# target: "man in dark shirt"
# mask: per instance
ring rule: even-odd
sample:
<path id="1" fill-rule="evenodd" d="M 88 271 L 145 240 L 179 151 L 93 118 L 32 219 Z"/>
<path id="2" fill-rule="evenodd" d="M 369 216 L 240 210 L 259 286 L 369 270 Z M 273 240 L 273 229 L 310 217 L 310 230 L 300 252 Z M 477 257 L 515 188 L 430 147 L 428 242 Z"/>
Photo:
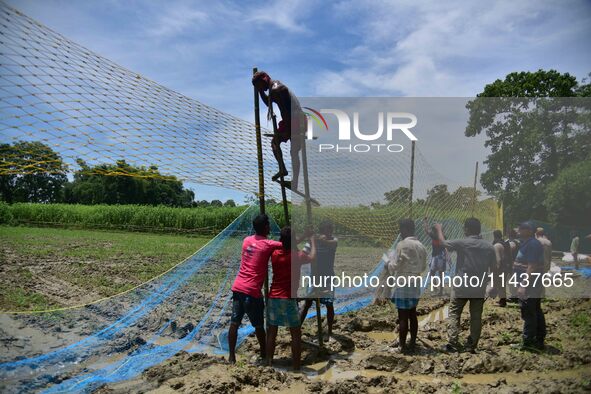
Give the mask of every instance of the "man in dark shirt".
<path id="1" fill-rule="evenodd" d="M 334 266 L 335 262 L 335 258 L 338 241 L 333 235 L 334 226 L 331 220 L 323 220 L 319 226 L 319 234 L 316 239 L 316 262 L 312 264 L 311 269 L 313 278 L 317 278 L 315 283 L 320 283 L 322 278 L 333 277 L 335 274 Z M 306 300 L 303 307 L 300 311 L 300 321 L 303 323 L 312 304 L 313 298 L 319 299 L 320 304 L 325 305 L 327 310 L 327 324 L 328 328 L 327 332 L 329 342 L 331 338 L 335 315 L 334 308 L 334 290 L 323 287 L 312 288 L 312 292 Z"/>
<path id="2" fill-rule="evenodd" d="M 449 251 L 457 252 L 456 270 L 451 277 L 471 278 L 475 277 L 479 280 L 476 286 L 463 281 L 460 286 L 453 286 L 450 301 L 448 324 L 448 343 L 445 347 L 445 351 L 459 351 L 461 347 L 459 339 L 461 316 L 464 307 L 469 301 L 470 317 L 470 335 L 465 345 L 466 350 L 473 352 L 476 348 L 480 337 L 482 325 L 481 319 L 485 297 L 486 285 L 489 272 L 495 273 L 496 263 L 496 255 L 492 244 L 481 237 L 481 222 L 475 218 L 467 218 L 464 224 L 464 232 L 467 238 L 455 240 L 444 240 L 441 223 L 435 225 L 443 246 Z"/>
<path id="3" fill-rule="evenodd" d="M 544 314 L 541 308 L 541 300 L 543 292 L 542 278 L 531 274 L 542 275 L 544 272 L 544 257 L 543 246 L 534 236 L 534 226 L 529 222 L 524 222 L 519 226 L 520 246 L 513 267 L 514 272 L 519 285 L 517 292 L 520 301 L 521 316 L 524 321 L 523 332 L 523 343 L 518 347 L 523 350 L 543 350 L 546 333 L 546 326 Z"/>

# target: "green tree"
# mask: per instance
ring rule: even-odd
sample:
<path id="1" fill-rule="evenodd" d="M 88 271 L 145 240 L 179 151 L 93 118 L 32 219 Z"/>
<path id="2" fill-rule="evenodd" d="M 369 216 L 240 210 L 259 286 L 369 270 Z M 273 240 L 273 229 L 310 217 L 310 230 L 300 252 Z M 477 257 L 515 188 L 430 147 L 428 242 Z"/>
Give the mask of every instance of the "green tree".
<path id="1" fill-rule="evenodd" d="M 232 199 L 227 200 L 224 204 L 224 206 L 231 207 L 235 207 L 236 205 L 235 201 Z"/>
<path id="2" fill-rule="evenodd" d="M 9 202 L 34 202 L 41 203 L 60 202 L 63 197 L 63 186 L 67 181 L 67 167 L 60 156 L 48 146 L 40 142 L 19 141 L 13 144 L 0 144 L 0 199 Z"/>
<path id="3" fill-rule="evenodd" d="M 210 203 L 206 200 L 203 200 L 196 202 L 195 206 L 200 207 L 206 207 L 210 206 Z"/>
<path id="4" fill-rule="evenodd" d="M 512 73 L 486 86 L 476 99 L 467 104 L 470 116 L 465 134 L 469 137 L 485 132 L 487 137 L 485 145 L 492 150 L 486 161 L 487 169 L 481 176 L 481 183 L 485 190 L 504 203 L 506 217 L 513 222 L 530 218 L 547 219 L 547 211 L 544 200 L 544 187 L 555 178 L 561 170 L 576 162 L 588 159 L 591 146 L 588 100 L 568 100 L 563 98 L 589 95 L 589 85 L 578 83 L 575 77 L 567 73 L 562 74 L 554 70 Z"/>
<path id="5" fill-rule="evenodd" d="M 384 193 L 384 197 L 388 204 L 393 204 L 402 202 L 403 203 L 409 202 L 411 196 L 410 193 L 410 189 L 406 187 L 400 187 L 394 190 Z"/>
<path id="6" fill-rule="evenodd" d="M 167 176 L 160 174 L 157 167 L 135 167 L 129 164 L 124 160 L 119 160 L 114 164 L 100 164 L 92 167 L 80 159 L 76 161 L 80 168 L 74 174 L 74 180 L 66 186 L 65 193 L 66 201 L 71 203 L 92 204 L 135 204 L 175 206 L 188 207 L 193 206 L 194 194 L 191 190 L 184 189 L 182 183 L 173 176 Z"/>
<path id="7" fill-rule="evenodd" d="M 477 190 L 475 191 L 473 187 L 464 187 L 460 186 L 452 193 L 450 197 L 454 204 L 454 205 L 459 206 L 463 209 L 470 209 L 475 199 L 477 199 L 481 194 L 481 192 Z"/>
<path id="8" fill-rule="evenodd" d="M 555 223 L 577 226 L 585 226 L 589 224 L 589 218 L 591 218 L 591 160 L 576 163 L 560 172 L 556 179 L 548 185 L 545 201 L 549 214 L 549 219 Z"/>
<path id="9" fill-rule="evenodd" d="M 443 184 L 436 185 L 427 191 L 426 203 L 429 205 L 443 205 L 449 202 L 450 194 L 449 194 L 447 185 Z"/>

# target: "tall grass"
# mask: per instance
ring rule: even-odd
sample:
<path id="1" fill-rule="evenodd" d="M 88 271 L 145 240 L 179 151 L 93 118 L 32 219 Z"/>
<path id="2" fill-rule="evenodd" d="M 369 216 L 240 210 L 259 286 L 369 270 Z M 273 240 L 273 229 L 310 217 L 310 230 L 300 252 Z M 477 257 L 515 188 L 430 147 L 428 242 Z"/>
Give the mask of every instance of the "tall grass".
<path id="1" fill-rule="evenodd" d="M 0 202 L 0 223 L 19 225 L 113 229 L 155 232 L 188 232 L 204 234 L 217 234 L 226 227 L 243 212 L 246 207 L 211 207 L 177 208 L 161 206 L 121 205 L 86 205 L 17 203 L 10 205 Z M 408 216 L 408 206 L 404 204 L 392 204 L 376 208 L 362 207 L 317 207 L 313 208 L 312 223 L 315 229 L 323 219 L 331 219 L 335 224 L 335 233 L 360 239 L 364 238 L 376 240 L 381 244 L 389 244 L 398 234 L 398 220 Z M 428 206 L 421 204 L 415 204 L 413 218 L 419 220 L 426 216 L 435 221 L 461 223 L 471 214 L 470 210 L 454 208 Z M 486 200 L 478 203 L 474 214 L 481 220 L 486 231 L 494 228 L 494 201 Z M 307 218 L 304 206 L 289 206 L 292 226 L 301 230 L 306 226 Z M 266 206 L 266 211 L 281 227 L 285 225 L 285 220 L 282 204 Z"/>
<path id="2" fill-rule="evenodd" d="M 86 228 L 100 228 L 160 232 L 192 232 L 208 234 L 214 234 L 218 233 L 230 224 L 246 207 L 212 207 L 178 208 L 159 206 L 122 205 L 85 205 L 18 203 L 10 205 L 0 202 L 0 223 L 16 225 L 51 226 L 56 226 Z"/>

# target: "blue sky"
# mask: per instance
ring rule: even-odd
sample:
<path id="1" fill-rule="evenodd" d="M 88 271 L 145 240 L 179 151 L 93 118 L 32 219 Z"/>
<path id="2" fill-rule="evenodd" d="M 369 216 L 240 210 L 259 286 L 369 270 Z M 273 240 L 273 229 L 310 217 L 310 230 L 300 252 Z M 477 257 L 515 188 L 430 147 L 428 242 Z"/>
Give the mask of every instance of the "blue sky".
<path id="1" fill-rule="evenodd" d="M 63 35 L 131 70 L 190 97 L 247 120 L 252 121 L 252 88 L 249 81 L 252 69 L 255 65 L 281 80 L 301 96 L 472 96 L 481 91 L 484 85 L 513 71 L 545 69 L 552 68 L 584 78 L 591 70 L 591 1 L 581 1 L 366 1 L 362 0 L 330 2 L 307 0 L 256 2 L 168 1 L 62 0 L 8 0 L 9 4 Z M 207 187 L 195 187 L 198 199 L 231 198 L 242 201 L 244 194 Z M 453 138 L 464 138 L 460 133 Z"/>

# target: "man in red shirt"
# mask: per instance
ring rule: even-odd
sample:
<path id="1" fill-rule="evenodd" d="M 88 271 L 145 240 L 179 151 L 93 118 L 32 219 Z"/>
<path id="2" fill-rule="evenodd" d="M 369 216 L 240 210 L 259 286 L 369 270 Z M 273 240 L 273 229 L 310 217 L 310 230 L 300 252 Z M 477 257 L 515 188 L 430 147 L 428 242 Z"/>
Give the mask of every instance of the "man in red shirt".
<path id="1" fill-rule="evenodd" d="M 269 258 L 274 251 L 282 247 L 282 242 L 266 239 L 271 230 L 268 215 L 263 214 L 258 216 L 252 221 L 255 234 L 244 239 L 242 249 L 241 263 L 238 274 L 232 286 L 233 298 L 231 322 L 228 333 L 229 363 L 236 363 L 235 352 L 238 329 L 242 322 L 245 312 L 255 330 L 260 347 L 260 355 L 263 360 L 266 354 L 265 346 L 266 340 L 264 326 L 264 303 L 261 288 L 267 276 Z"/>
<path id="2" fill-rule="evenodd" d="M 301 326 L 296 298 L 292 298 L 292 284 L 297 290 L 297 284 L 293 280 L 299 280 L 301 265 L 309 263 L 316 257 L 316 245 L 314 237 L 310 238 L 311 250 L 309 255 L 297 249 L 297 244 L 292 250 L 291 239 L 291 229 L 288 225 L 281 230 L 280 242 L 283 244 L 282 248 L 274 251 L 271 257 L 273 270 L 273 280 L 269 294 L 268 305 L 267 360 L 268 366 L 272 366 L 278 326 L 289 327 L 292 341 L 291 345 L 294 370 L 300 370 L 301 346 Z"/>

